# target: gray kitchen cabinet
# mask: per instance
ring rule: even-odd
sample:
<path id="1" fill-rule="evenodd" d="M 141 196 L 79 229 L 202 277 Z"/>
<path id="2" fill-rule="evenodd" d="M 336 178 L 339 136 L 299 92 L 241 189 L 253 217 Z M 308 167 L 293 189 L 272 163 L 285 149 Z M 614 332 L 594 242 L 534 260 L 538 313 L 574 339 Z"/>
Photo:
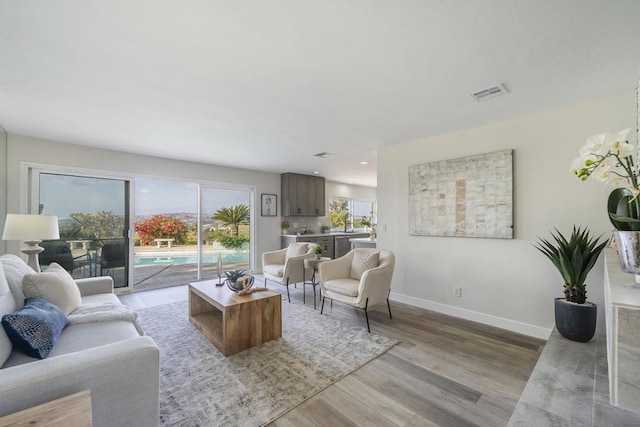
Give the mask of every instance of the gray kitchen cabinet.
<path id="1" fill-rule="evenodd" d="M 325 216 L 326 207 L 325 206 L 325 178 L 316 176 L 309 176 L 308 189 L 309 216 Z"/>
<path id="2" fill-rule="evenodd" d="M 283 216 L 324 216 L 326 211 L 325 204 L 325 178 L 321 177 L 291 173 L 286 173 L 281 175 L 281 210 Z"/>
<path id="3" fill-rule="evenodd" d="M 299 235 L 285 235 L 281 236 L 282 249 L 288 247 L 290 243 L 299 242 L 308 242 L 320 244 L 324 248 L 323 256 L 334 258 L 341 257 L 351 250 L 351 244 L 350 239 L 364 237 L 369 237 L 369 233 L 340 233 L 336 234 L 331 234 L 327 235 L 323 234 Z"/>
<path id="4" fill-rule="evenodd" d="M 323 236 L 317 238 L 317 244 L 318 244 L 322 246 L 324 251 L 322 255 L 327 257 L 334 258 L 334 237 L 332 236 Z"/>

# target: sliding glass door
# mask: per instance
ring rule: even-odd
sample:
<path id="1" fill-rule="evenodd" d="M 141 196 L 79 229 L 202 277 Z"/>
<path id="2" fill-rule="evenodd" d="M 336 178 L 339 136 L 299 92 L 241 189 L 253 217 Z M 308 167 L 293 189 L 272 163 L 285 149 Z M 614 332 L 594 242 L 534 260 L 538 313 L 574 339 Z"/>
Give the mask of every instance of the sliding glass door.
<path id="1" fill-rule="evenodd" d="M 157 179 L 135 178 L 135 203 L 134 290 L 146 290 L 198 281 L 198 242 L 197 238 L 198 220 L 198 184 L 191 182 L 172 181 Z"/>
<path id="2" fill-rule="evenodd" d="M 201 191 L 202 221 L 202 279 L 218 279 L 218 270 L 224 271 L 241 269 L 247 271 L 250 267 L 251 229 L 250 225 L 251 211 L 251 192 L 246 190 L 225 189 L 203 186 Z"/>
<path id="3" fill-rule="evenodd" d="M 38 179 L 37 213 L 32 206 L 32 213 L 56 215 L 59 221 L 60 239 L 55 241 L 45 241 L 40 245 L 46 249 L 40 254 L 39 260 L 43 267 L 53 262 L 60 264 L 76 278 L 108 275 L 112 277 L 116 288 L 125 288 L 129 286 L 128 263 L 129 256 L 128 219 L 129 181 L 124 180 L 41 172 L 36 175 Z"/>
<path id="4" fill-rule="evenodd" d="M 64 267 L 76 278 L 110 275 L 114 280 L 115 287 L 121 290 L 146 290 L 189 283 L 201 280 L 218 278 L 218 272 L 236 269 L 250 270 L 252 265 L 251 250 L 254 192 L 252 187 L 215 185 L 158 178 L 138 178 L 100 177 L 88 170 L 38 166 L 27 167 L 26 181 L 30 183 L 31 195 L 27 205 L 21 207 L 27 212 L 58 215 L 61 240 L 41 243 L 45 250 L 39 258 L 43 267 L 55 261 Z"/>

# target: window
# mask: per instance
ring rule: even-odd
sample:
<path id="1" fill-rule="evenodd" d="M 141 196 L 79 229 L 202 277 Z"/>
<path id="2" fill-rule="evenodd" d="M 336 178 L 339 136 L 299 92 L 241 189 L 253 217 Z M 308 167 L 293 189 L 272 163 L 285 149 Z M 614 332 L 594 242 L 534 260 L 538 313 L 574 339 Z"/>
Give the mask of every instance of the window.
<path id="1" fill-rule="evenodd" d="M 345 230 L 350 229 L 367 231 L 376 223 L 375 210 L 375 201 L 368 200 L 334 197 L 329 197 L 329 218 L 331 227 L 341 230 Z"/>

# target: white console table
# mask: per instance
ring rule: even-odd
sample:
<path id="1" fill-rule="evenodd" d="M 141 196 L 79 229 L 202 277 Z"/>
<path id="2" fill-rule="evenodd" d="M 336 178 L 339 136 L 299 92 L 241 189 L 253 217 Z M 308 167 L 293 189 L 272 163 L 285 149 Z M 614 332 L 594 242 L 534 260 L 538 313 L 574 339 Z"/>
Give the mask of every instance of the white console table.
<path id="1" fill-rule="evenodd" d="M 635 289 L 625 285 L 634 282 L 634 275 L 622 272 L 618 256 L 614 249 L 607 248 L 605 254 L 605 300 L 607 351 L 609 375 L 610 396 L 611 404 L 640 414 L 640 289 Z"/>

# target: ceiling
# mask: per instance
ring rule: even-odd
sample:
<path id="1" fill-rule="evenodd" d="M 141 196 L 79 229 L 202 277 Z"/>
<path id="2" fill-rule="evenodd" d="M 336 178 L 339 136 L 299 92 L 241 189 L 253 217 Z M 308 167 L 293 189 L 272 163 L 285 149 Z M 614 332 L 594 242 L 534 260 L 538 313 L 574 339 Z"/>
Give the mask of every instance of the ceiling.
<path id="1" fill-rule="evenodd" d="M 137 0 L 20 0 L 0 0 L 0 124 L 10 133 L 142 154 L 275 172 L 313 173 L 314 169 L 331 181 L 376 186 L 376 152 L 379 147 L 444 133 L 633 89 L 640 74 L 640 1 L 632 0 L 313 0 Z M 503 82 L 510 94 L 478 103 L 469 94 Z M 322 151 L 336 154 L 324 160 L 311 155 Z"/>

